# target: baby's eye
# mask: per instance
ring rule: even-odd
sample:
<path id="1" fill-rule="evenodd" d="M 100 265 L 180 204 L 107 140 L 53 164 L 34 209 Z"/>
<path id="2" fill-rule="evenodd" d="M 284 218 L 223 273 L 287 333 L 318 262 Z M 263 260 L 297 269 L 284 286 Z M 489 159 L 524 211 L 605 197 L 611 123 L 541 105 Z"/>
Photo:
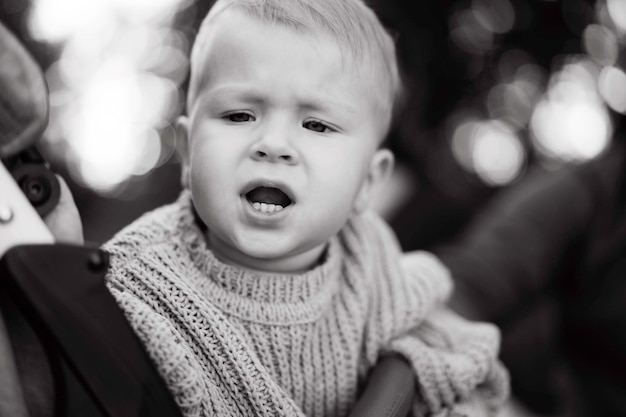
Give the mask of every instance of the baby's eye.
<path id="1" fill-rule="evenodd" d="M 256 120 L 255 117 L 248 113 L 244 112 L 238 112 L 234 113 L 230 113 L 224 117 L 231 122 L 236 123 L 242 123 L 254 121 Z"/>
<path id="2" fill-rule="evenodd" d="M 315 132 L 322 133 L 331 132 L 335 130 L 331 128 L 331 127 L 318 120 L 311 120 L 303 122 L 303 126 L 305 128 L 311 130 Z"/>

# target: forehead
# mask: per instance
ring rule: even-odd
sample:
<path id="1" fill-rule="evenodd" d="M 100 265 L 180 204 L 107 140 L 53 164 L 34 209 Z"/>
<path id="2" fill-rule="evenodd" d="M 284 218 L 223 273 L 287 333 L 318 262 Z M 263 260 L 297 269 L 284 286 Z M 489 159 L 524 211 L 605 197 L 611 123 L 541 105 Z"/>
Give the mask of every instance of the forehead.
<path id="1" fill-rule="evenodd" d="M 265 22 L 253 17 L 238 9 L 228 9 L 219 15 L 215 20 L 206 42 L 205 58 L 212 66 L 215 62 L 214 55 L 231 55 L 238 52 L 248 55 L 252 59 L 263 60 L 263 56 L 272 55 L 273 60 L 279 57 L 282 50 L 299 48 L 303 51 L 307 51 L 312 60 L 321 58 L 322 53 L 327 65 L 332 65 L 338 62 L 348 65 L 352 60 L 352 56 L 348 56 L 335 39 L 325 33 L 305 28 L 295 28 L 279 23 L 273 23 Z"/>
<path id="2" fill-rule="evenodd" d="M 320 59 L 323 52 L 325 63 L 329 68 L 339 62 L 344 66 L 343 70 L 353 70 L 357 67 L 353 63 L 355 56 L 337 40 L 320 30 L 303 27 L 292 27 L 280 22 L 265 22 L 256 17 L 248 15 L 245 11 L 235 7 L 231 7 L 221 11 L 211 18 L 206 30 L 198 34 L 204 38 L 197 40 L 202 45 L 192 56 L 192 66 L 204 76 L 213 71 L 213 67 L 220 64 L 219 60 L 224 57 L 231 57 L 239 52 L 240 57 L 245 54 L 247 58 L 262 61 L 279 58 L 281 50 L 299 48 L 306 50 L 313 60 Z"/>
<path id="3" fill-rule="evenodd" d="M 261 22 L 237 10 L 227 10 L 215 18 L 214 24 L 204 41 L 203 51 L 194 57 L 201 61 L 193 63 L 200 80 L 198 96 L 225 83 L 241 84 L 257 82 L 261 85 L 270 83 L 283 84 L 293 83 L 293 87 L 299 89 L 293 93 L 306 93 L 316 96 L 325 95 L 347 95 L 344 100 L 353 100 L 359 102 L 369 101 L 367 71 L 363 71 L 332 37 L 326 34 L 296 29 L 282 25 Z"/>

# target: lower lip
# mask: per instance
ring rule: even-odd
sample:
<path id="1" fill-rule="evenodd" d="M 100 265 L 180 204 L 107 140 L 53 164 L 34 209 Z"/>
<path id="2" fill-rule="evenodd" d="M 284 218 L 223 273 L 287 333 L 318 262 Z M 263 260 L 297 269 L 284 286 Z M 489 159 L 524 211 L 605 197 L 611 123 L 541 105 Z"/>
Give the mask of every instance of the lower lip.
<path id="1" fill-rule="evenodd" d="M 244 210 L 248 218 L 262 225 L 271 225 L 279 222 L 283 220 L 288 215 L 292 208 L 293 204 L 283 208 L 282 210 L 273 212 L 271 213 L 267 212 L 263 212 L 256 210 L 248 200 L 244 196 L 242 199 Z"/>

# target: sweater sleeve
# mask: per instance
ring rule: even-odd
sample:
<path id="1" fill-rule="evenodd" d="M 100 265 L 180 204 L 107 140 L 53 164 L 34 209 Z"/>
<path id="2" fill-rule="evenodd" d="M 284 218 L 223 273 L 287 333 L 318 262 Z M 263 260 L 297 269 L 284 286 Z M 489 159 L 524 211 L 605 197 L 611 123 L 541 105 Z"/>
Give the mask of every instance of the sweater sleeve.
<path id="1" fill-rule="evenodd" d="M 424 252 L 415 252 L 404 256 L 402 260 L 405 283 L 398 283 L 396 291 L 403 291 L 407 306 L 413 313 L 407 329 L 392 339 L 384 350 L 401 354 L 412 364 L 418 383 L 419 395 L 413 410 L 415 415 L 445 415 L 452 411 L 463 416 L 495 416 L 508 395 L 509 387 L 508 375 L 497 359 L 500 340 L 498 328 L 490 324 L 467 321 L 445 307 L 444 302 L 452 288 L 449 272 L 434 255 Z"/>
<path id="2" fill-rule="evenodd" d="M 497 360 L 498 342 L 498 335 L 496 327 L 483 323 L 469 323 L 446 308 L 440 306 L 424 323 L 392 341 L 387 349 L 393 352 L 400 353 L 410 361 L 416 374 L 419 390 L 419 396 L 414 407 L 414 414 L 418 416 L 434 414 L 451 411 L 463 416 L 487 416 L 496 415 L 508 394 L 508 377 L 504 369 Z"/>

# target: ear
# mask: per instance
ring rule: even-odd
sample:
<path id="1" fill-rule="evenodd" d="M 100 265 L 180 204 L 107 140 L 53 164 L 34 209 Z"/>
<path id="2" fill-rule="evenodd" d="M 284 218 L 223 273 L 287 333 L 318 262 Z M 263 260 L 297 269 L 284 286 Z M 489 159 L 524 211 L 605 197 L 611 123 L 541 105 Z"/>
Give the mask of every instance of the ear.
<path id="1" fill-rule="evenodd" d="M 190 165 L 189 142 L 189 120 L 187 116 L 179 116 L 175 122 L 176 150 L 181 162 L 181 183 L 183 188 L 190 189 Z"/>
<path id="2" fill-rule="evenodd" d="M 391 175 L 394 165 L 395 160 L 393 154 L 390 150 L 382 148 L 376 151 L 371 161 L 368 174 L 355 200 L 354 209 L 357 213 L 362 213 L 370 206 L 370 202 L 374 195 L 377 188 L 386 182 Z"/>

